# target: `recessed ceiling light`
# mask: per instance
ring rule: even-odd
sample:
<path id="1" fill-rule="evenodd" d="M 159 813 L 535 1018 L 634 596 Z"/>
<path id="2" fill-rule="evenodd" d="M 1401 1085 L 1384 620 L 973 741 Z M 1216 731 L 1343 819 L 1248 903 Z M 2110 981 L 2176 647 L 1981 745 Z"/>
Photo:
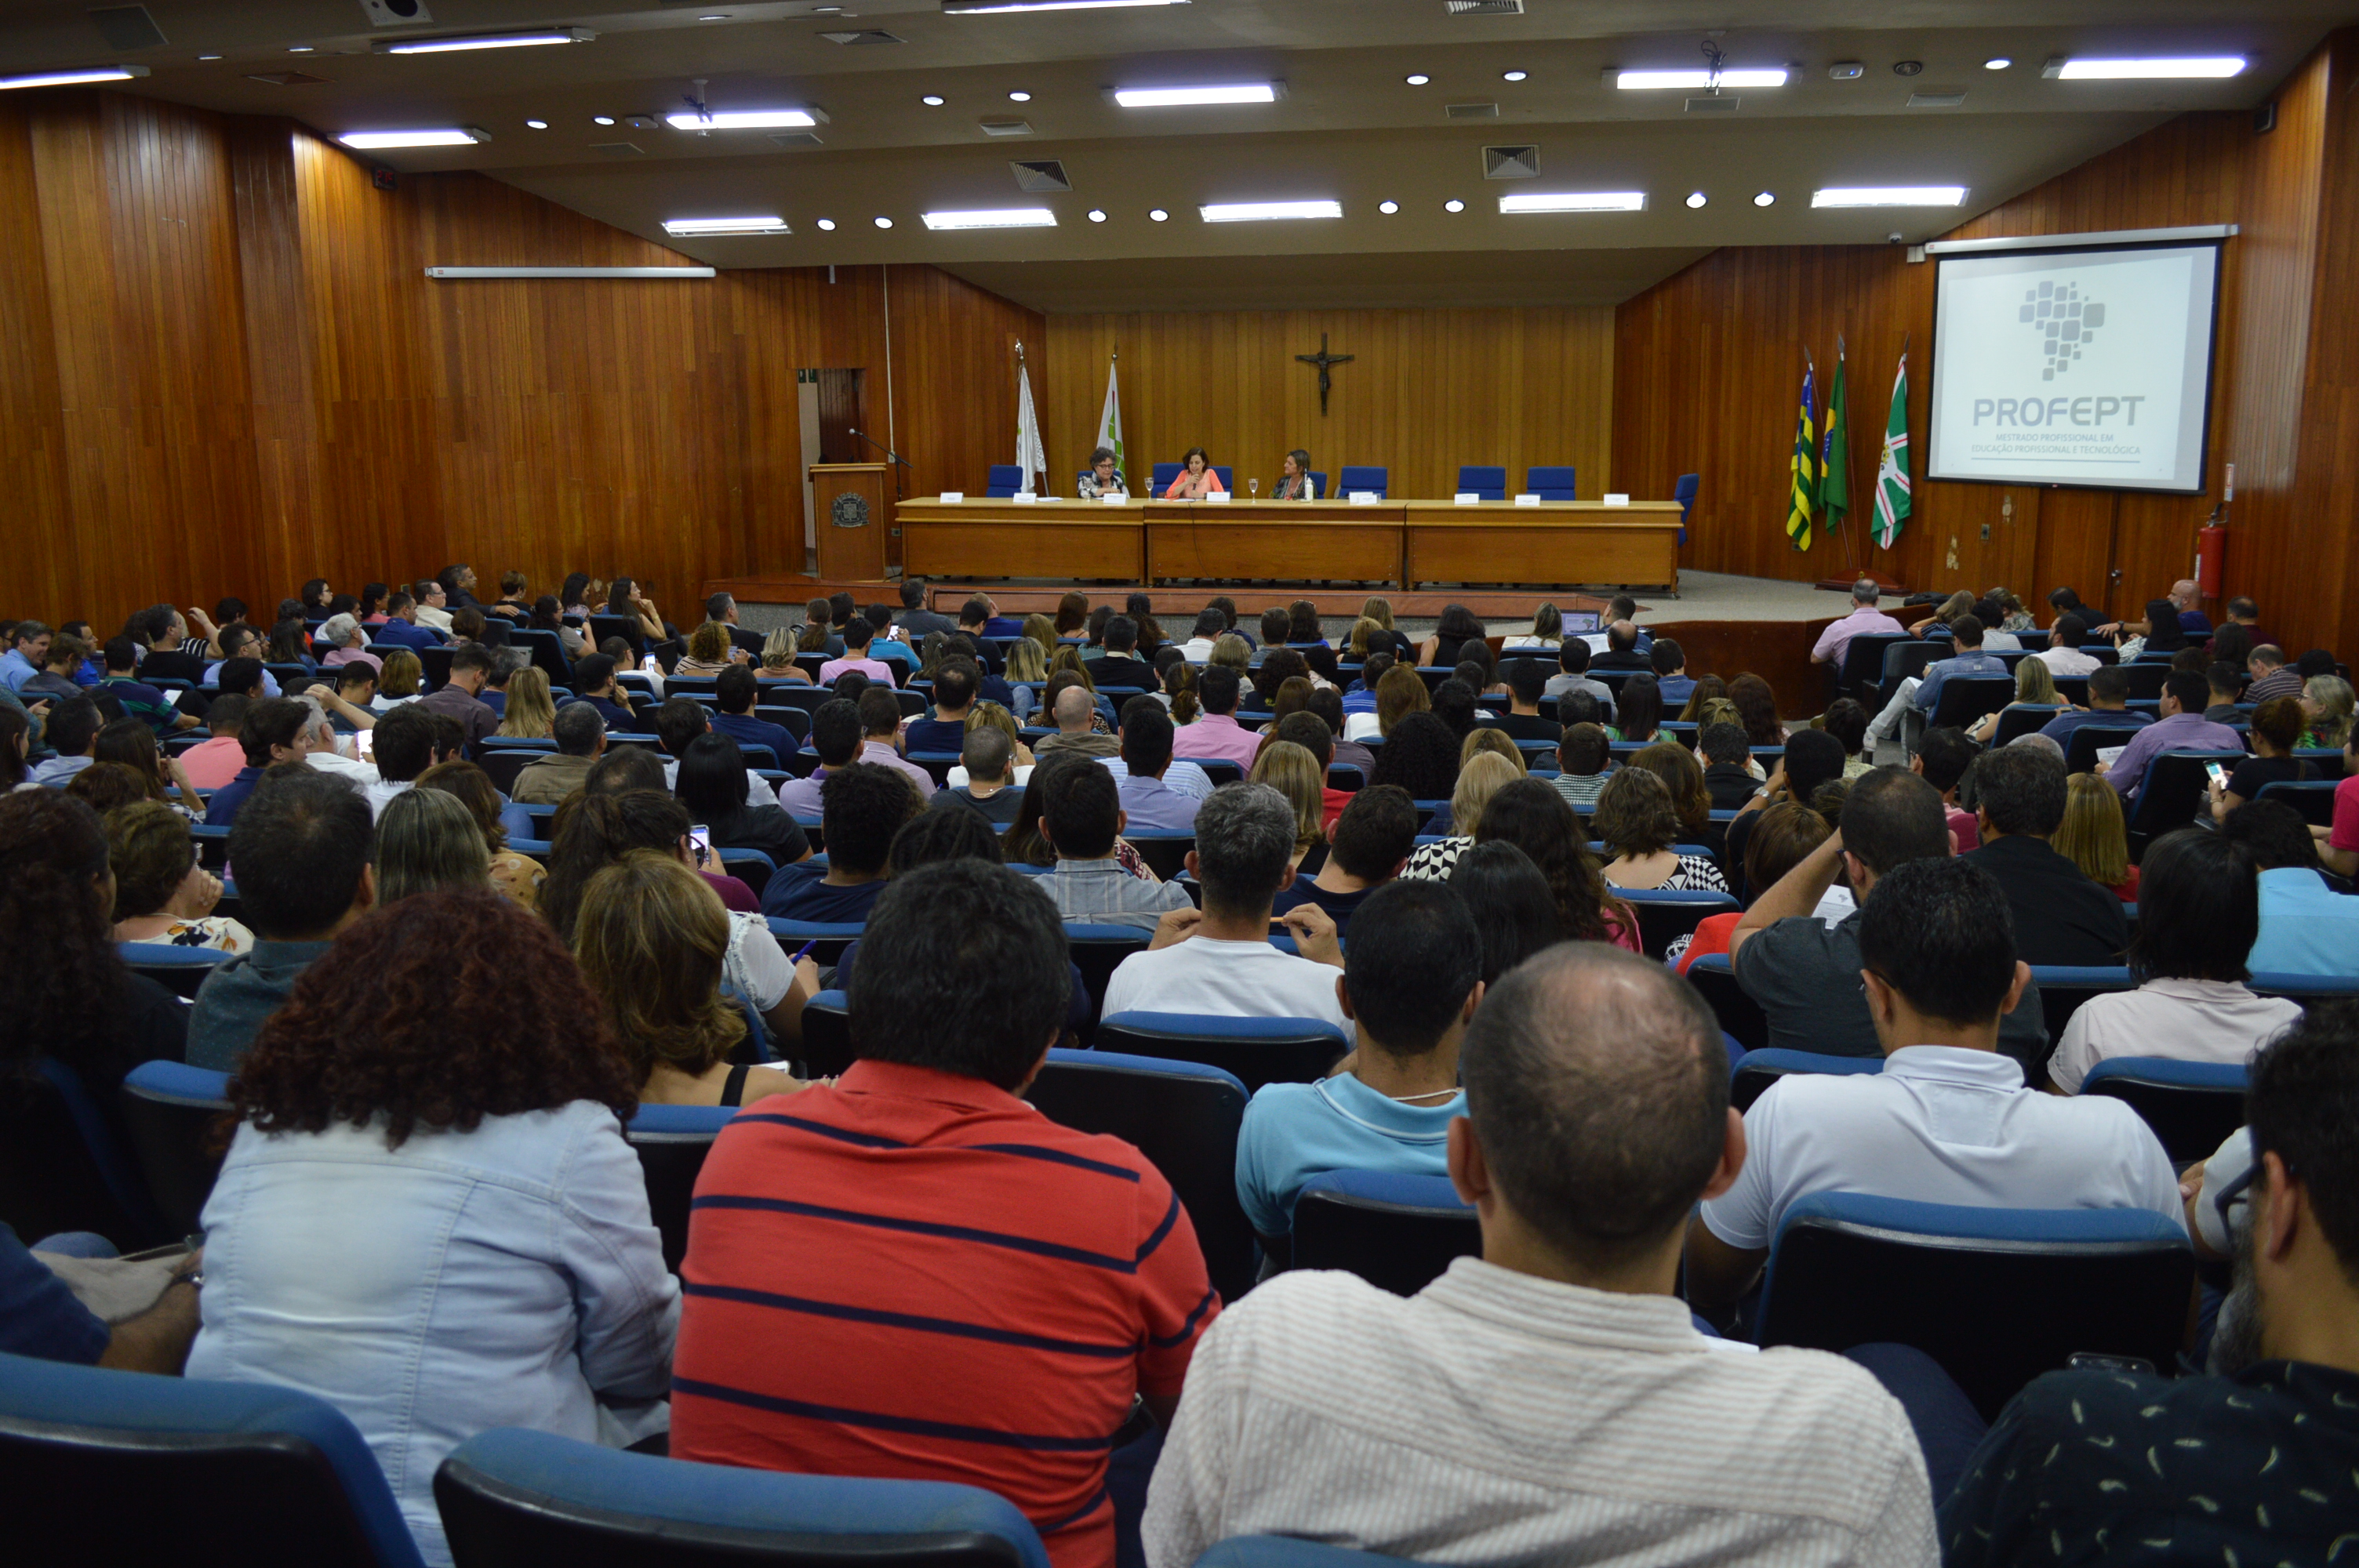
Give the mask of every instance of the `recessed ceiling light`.
<path id="1" fill-rule="evenodd" d="M 1386 200 L 1379 202 L 1378 211 L 1385 215 L 1393 215 L 1398 213 L 1398 204 L 1396 200 Z"/>
<path id="2" fill-rule="evenodd" d="M 1108 214 L 1103 210 L 1092 209 L 1087 214 L 1088 220 L 1094 223 L 1102 223 L 1107 221 Z"/>
<path id="3" fill-rule="evenodd" d="M 1159 223 L 1167 221 L 1169 215 L 1167 210 L 1159 208 L 1150 209 L 1148 215 L 1151 221 Z"/>
<path id="4" fill-rule="evenodd" d="M 816 227 L 824 232 L 833 232 L 837 226 L 835 221 L 831 218 L 822 218 L 816 220 Z"/>
<path id="5" fill-rule="evenodd" d="M 1984 69 L 1992 70 L 2001 70 L 2010 68 L 2013 62 L 2010 58 L 2002 56 L 1990 58 L 1984 62 Z"/>
<path id="6" fill-rule="evenodd" d="M 667 233 L 677 236 L 788 233 L 792 232 L 781 216 L 763 216 L 673 220 L 665 221 L 662 226 Z"/>
<path id="7" fill-rule="evenodd" d="M 893 221 L 888 217 L 880 215 L 874 219 L 875 226 L 881 230 L 890 230 L 893 226 Z"/>
<path id="8" fill-rule="evenodd" d="M 724 112 L 701 114 L 694 110 L 677 112 L 667 116 L 668 123 L 675 128 L 692 130 L 758 129 L 815 126 L 818 122 L 808 111 L 794 109 Z"/>
<path id="9" fill-rule="evenodd" d="M 1510 82 L 1521 82 L 1527 79 L 1527 73 L 1521 70 L 1511 70 L 1503 73 L 1502 80 Z"/>
<path id="10" fill-rule="evenodd" d="M 1445 201 L 1444 206 L 1445 211 L 1451 213 L 1463 212 L 1465 203 L 1461 200 L 1454 198 Z"/>
<path id="11" fill-rule="evenodd" d="M 1713 84 L 1712 73 L 1703 70 L 1683 69 L 1654 70 L 1620 70 L 1614 73 L 1615 86 L 1622 90 L 1704 89 Z M 1783 69 L 1723 70 L 1717 79 L 1719 86 L 1736 89 L 1777 87 L 1786 84 L 1788 73 Z"/>
<path id="12" fill-rule="evenodd" d="M 1775 193 L 1767 190 L 1764 190 L 1757 193 L 1753 200 L 1755 205 L 1759 208 L 1767 208 L 1774 205 L 1777 199 Z"/>
<path id="13" fill-rule="evenodd" d="M 1143 107 L 1263 103 L 1276 102 L 1276 90 L 1272 83 L 1256 83 L 1148 89 L 1118 89 L 1114 94 L 1116 102 L 1123 107 Z"/>
<path id="14" fill-rule="evenodd" d="M 143 66 L 112 65 L 74 70 L 38 72 L 0 78 L 0 89 L 7 89 L 82 84 L 125 80 L 149 75 L 148 67 Z"/>
<path id="15" fill-rule="evenodd" d="M 1405 78 L 1406 84 L 1413 86 L 1422 86 L 1428 84 L 1430 80 L 1430 76 L 1424 73 L 1411 73 Z"/>
<path id="16" fill-rule="evenodd" d="M 1339 202 L 1329 198 L 1301 200 L 1251 203 L 1223 203 L 1201 205 L 1199 209 L 1201 219 L 1206 222 L 1255 222 L 1296 219 L 1327 219 L 1343 217 L 1343 212 Z"/>
<path id="17" fill-rule="evenodd" d="M 1954 206 L 1963 202 L 1967 187 L 1856 188 L 1826 188 L 1813 192 L 1813 208 Z"/>
<path id="18" fill-rule="evenodd" d="M 1502 213 L 1616 211 L 1643 211 L 1647 200 L 1643 192 L 1568 192 L 1564 193 L 1523 193 L 1500 196 L 1498 205 Z"/>
<path id="19" fill-rule="evenodd" d="M 929 230 L 961 230 L 1046 227 L 1058 226 L 1053 211 L 1046 208 L 930 211 L 920 214 L 922 221 Z"/>
<path id="20" fill-rule="evenodd" d="M 833 15 L 841 13 L 844 7 L 840 5 L 819 5 L 811 7 L 811 15 Z"/>
<path id="21" fill-rule="evenodd" d="M 2108 80 L 2223 78 L 2238 75 L 2248 64 L 2244 57 L 2190 57 L 2138 59 L 2051 59 L 2043 69 L 2043 75 L 2069 80 Z"/>
<path id="22" fill-rule="evenodd" d="M 545 27 L 520 32 L 393 40 L 373 44 L 374 52 L 396 55 L 429 54 L 499 49 L 556 45 L 591 41 L 598 35 L 588 28 L 562 27 Z"/>
<path id="23" fill-rule="evenodd" d="M 593 124 L 602 126 L 613 126 L 615 123 L 614 117 L 600 114 L 593 117 Z"/>
<path id="24" fill-rule="evenodd" d="M 352 132 L 339 135 L 336 139 L 343 145 L 357 149 L 384 149 L 471 146 L 484 138 L 467 128 L 435 128 L 375 132 Z"/>
<path id="25" fill-rule="evenodd" d="M 945 99 L 940 94 L 925 94 L 921 99 L 921 103 L 928 106 L 942 106 L 945 103 Z"/>
<path id="26" fill-rule="evenodd" d="M 1031 101 L 1032 95 L 1028 91 L 1010 91 L 1007 96 L 1011 102 L 1025 103 Z"/>
<path id="27" fill-rule="evenodd" d="M 549 128 L 548 121 L 538 119 L 528 119 L 526 123 L 528 128 L 538 130 L 545 130 Z"/>
<path id="28" fill-rule="evenodd" d="M 1686 206 L 1692 210 L 1701 209 L 1706 206 L 1709 199 L 1705 192 L 1699 189 L 1689 194 L 1685 200 Z"/>

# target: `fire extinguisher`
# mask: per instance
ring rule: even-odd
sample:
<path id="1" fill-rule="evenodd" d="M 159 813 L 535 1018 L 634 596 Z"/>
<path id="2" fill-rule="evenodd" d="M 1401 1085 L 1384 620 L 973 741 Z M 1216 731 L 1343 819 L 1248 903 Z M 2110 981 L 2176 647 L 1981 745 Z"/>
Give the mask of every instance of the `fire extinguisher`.
<path id="1" fill-rule="evenodd" d="M 2198 530 L 2195 576 L 2201 597 L 2206 600 L 2217 600 L 2222 594 L 2223 564 L 2228 530 L 2221 522 L 2219 512 L 2216 508 L 2211 518 Z"/>

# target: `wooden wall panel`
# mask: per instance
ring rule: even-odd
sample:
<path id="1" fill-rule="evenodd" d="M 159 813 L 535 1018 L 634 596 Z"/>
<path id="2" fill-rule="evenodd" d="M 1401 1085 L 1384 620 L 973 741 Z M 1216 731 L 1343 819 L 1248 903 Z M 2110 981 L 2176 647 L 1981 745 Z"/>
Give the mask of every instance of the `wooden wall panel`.
<path id="1" fill-rule="evenodd" d="M 1016 418 L 1015 344 L 1022 341 L 1045 440 L 1049 420 L 1044 375 L 1048 356 L 1048 319 L 930 266 L 892 266 L 889 278 L 894 447 L 912 464 L 904 481 L 911 496 L 956 490 L 981 494 L 989 464 L 1014 460 Z M 883 408 L 883 376 L 872 367 L 868 393 L 871 410 Z"/>
<path id="2" fill-rule="evenodd" d="M 1249 475 L 1273 485 L 1287 450 L 1302 446 L 1333 482 L 1343 463 L 1386 465 L 1393 496 L 1449 496 L 1462 464 L 1506 464 L 1517 489 L 1528 465 L 1576 465 L 1583 499 L 1620 487 L 1610 470 L 1614 351 L 1610 308 L 1473 309 L 1152 313 L 1049 317 L 1047 391 L 1035 381 L 1053 481 L 1068 494 L 1099 428 L 1110 353 L 1119 348 L 1125 444 L 1141 483 L 1154 460 L 1173 461 L 1190 445 L 1206 446 L 1216 463 L 1234 465 L 1241 492 Z M 1356 356 L 1334 369 L 1328 413 L 1321 415 L 1315 370 L 1293 356 L 1318 351 L 1322 331 L 1332 352 Z"/>

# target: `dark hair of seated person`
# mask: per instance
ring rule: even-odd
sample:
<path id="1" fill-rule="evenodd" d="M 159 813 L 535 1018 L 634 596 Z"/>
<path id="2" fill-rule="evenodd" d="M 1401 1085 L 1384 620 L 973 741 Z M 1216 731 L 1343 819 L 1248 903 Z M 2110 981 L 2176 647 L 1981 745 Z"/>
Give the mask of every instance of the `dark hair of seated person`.
<path id="1" fill-rule="evenodd" d="M 859 875 L 877 876 L 886 871 L 894 837 L 922 805 L 908 780 L 897 772 L 879 765 L 856 762 L 831 772 L 821 786 L 822 830 L 831 869 Z"/>
<path id="2" fill-rule="evenodd" d="M 710 719 L 704 706 L 691 698 L 673 696 L 658 707 L 656 716 L 655 730 L 663 751 L 673 758 L 680 757 L 692 741 L 710 730 Z"/>
<path id="3" fill-rule="evenodd" d="M 1331 859 L 1342 872 L 1363 881 L 1374 883 L 1394 876 L 1414 849 L 1420 814 L 1406 792 L 1394 785 L 1368 785 L 1354 793 L 1337 819 L 1331 833 Z"/>
<path id="4" fill-rule="evenodd" d="M 1176 728 L 1168 712 L 1151 697 L 1142 697 L 1126 703 L 1122 714 L 1121 755 L 1132 777 L 1159 776 L 1170 763 L 1176 739 Z"/>
<path id="5" fill-rule="evenodd" d="M 857 712 L 865 737 L 889 737 L 897 731 L 900 722 L 900 711 L 897 699 L 893 690 L 884 686 L 872 685 L 862 689 L 857 699 Z"/>
<path id="6" fill-rule="evenodd" d="M 2061 826 L 2067 806 L 2068 779 L 2064 760 L 2048 746 L 2035 745 L 2008 745 L 1984 753 L 1972 769 L 1978 806 L 1999 833 L 2049 837 Z"/>
<path id="7" fill-rule="evenodd" d="M 614 657 L 603 651 L 584 655 L 574 663 L 574 687 L 577 693 L 586 696 L 604 688 L 614 678 L 617 665 Z"/>
<path id="8" fill-rule="evenodd" d="M 1558 944 L 1499 979 L 1469 1027 L 1460 1054 L 1468 1113 L 1492 1175 L 1516 1214 L 1558 1251 L 1593 1268 L 1614 1268 L 1641 1258 L 1682 1224 L 1718 1165 L 1727 1141 L 1728 1072 L 1717 1022 L 1693 989 L 1656 962 L 1601 943 Z"/>
<path id="9" fill-rule="evenodd" d="M 1021 788 L 1017 816 L 1006 829 L 1002 848 L 1006 864 L 1054 865 L 1056 853 L 1048 846 L 1039 830 L 1046 788 L 1053 773 L 1075 766 L 1098 766 L 1094 760 L 1067 750 L 1040 756 L 1027 784 Z"/>
<path id="10" fill-rule="evenodd" d="M 1066 935 L 1055 905 L 1031 878 L 969 858 L 921 866 L 888 883 L 868 915 L 848 995 L 851 1045 L 854 1056 L 973 1077 L 1012 1093 L 1025 1083 L 1061 1030 L 1072 996 Z"/>
<path id="11" fill-rule="evenodd" d="M 367 799 L 345 779 L 295 766 L 270 769 L 256 784 L 230 830 L 225 849 L 235 875 L 240 902 L 239 917 L 259 938 L 280 941 L 322 940 L 353 905 L 375 849 L 375 825 Z"/>
<path id="12" fill-rule="evenodd" d="M 157 804 L 142 774 L 135 768 L 120 762 L 96 762 L 76 773 L 65 786 L 65 793 L 106 816 L 118 807 L 142 802 Z"/>
<path id="13" fill-rule="evenodd" d="M 1862 968 L 1887 984 L 1920 1015 L 1960 1026 L 1984 1026 L 1998 1018 L 2015 977 L 2017 950 L 2008 904 L 1996 881 L 1971 861 L 1946 855 L 1913 860 L 1879 874 L 1861 910 L 1858 931 Z"/>
<path id="14" fill-rule="evenodd" d="M 1459 769 L 1459 737 L 1430 712 L 1409 712 L 1397 719 L 1384 746 L 1378 749 L 1370 783 L 1397 784 L 1417 800 L 1448 799 L 1455 788 Z"/>
<path id="15" fill-rule="evenodd" d="M 1199 699 L 1205 713 L 1212 715 L 1234 715 L 1242 688 L 1242 682 L 1236 671 L 1225 665 L 1207 665 L 1197 676 Z"/>
<path id="16" fill-rule="evenodd" d="M 1668 785 L 1651 770 L 1633 766 L 1615 771 L 1599 795 L 1591 820 L 1591 829 L 1612 853 L 1636 860 L 1674 848 L 1681 827 Z"/>
<path id="17" fill-rule="evenodd" d="M 1822 783 L 1842 778 L 1849 759 L 1841 741 L 1826 730 L 1803 729 L 1785 740 L 1784 765 L 1789 787 L 1798 798 L 1807 799 Z"/>
<path id="18" fill-rule="evenodd" d="M 1560 772 L 1581 776 L 1591 776 L 1604 771 L 1611 758 L 1611 742 L 1607 732 L 1593 719 L 1565 722 L 1559 748 Z M 1562 712 L 1575 697 L 1586 698 L 1586 694 L 1572 694 L 1572 697 L 1560 698 L 1560 708 Z M 1593 698 L 1587 704 L 1593 714 L 1596 707 Z"/>
<path id="19" fill-rule="evenodd" d="M 409 897 L 362 918 L 303 973 L 284 1004 L 263 1026 L 228 1091 L 237 1116 L 265 1132 L 321 1132 L 341 1123 L 363 1128 L 382 1116 L 387 1147 L 397 1147 L 419 1130 L 474 1130 L 486 1118 L 554 1109 L 581 1099 L 600 1103 L 626 1121 L 637 1109 L 637 1083 L 579 968 L 550 929 L 511 901 L 489 891 L 444 890 Z"/>
<path id="20" fill-rule="evenodd" d="M 734 740 L 723 732 L 707 731 L 690 741 L 679 762 L 675 793 L 694 821 L 709 825 L 730 820 L 746 809 L 748 788 L 745 760 Z"/>
<path id="21" fill-rule="evenodd" d="M 2290 1029 L 2259 1050 L 2249 1062 L 2245 1112 L 2256 1179 L 2266 1154 L 2277 1154 L 2290 1177 L 2300 1182 L 2321 1233 L 2347 1276 L 2359 1270 L 2359 1002 L 2314 1002 Z"/>
<path id="22" fill-rule="evenodd" d="M 1094 765 L 1086 768 L 1058 770 L 1039 784 L 1043 831 L 1060 857 L 1095 860 L 1112 855 L 1123 816 L 1118 787 L 1109 769 Z"/>
<path id="23" fill-rule="evenodd" d="M 1623 683 L 1616 695 L 1615 707 L 1618 726 L 1625 741 L 1642 741 L 1654 740 L 1662 717 L 1662 704 L 1659 684 L 1651 674 L 1640 674 Z"/>
<path id="24" fill-rule="evenodd" d="M 1698 733 L 1698 748 L 1712 765 L 1745 765 L 1750 759 L 1749 741 L 1742 726 L 1723 721 L 1704 724 Z"/>
<path id="25" fill-rule="evenodd" d="M 974 811 L 961 809 L 936 809 L 920 812 L 907 822 L 894 837 L 888 860 L 889 875 L 897 880 L 919 866 L 962 859 L 978 860 L 999 865 L 1003 860 L 999 836 L 991 824 Z"/>
<path id="26" fill-rule="evenodd" d="M 114 939 L 108 890 L 109 840 L 98 813 L 57 789 L 33 789 L 0 795 L 0 921 L 9 935 L 9 961 L 0 965 L 0 1074 L 23 1079 L 38 1057 L 54 1057 L 99 1084 L 94 1092 L 106 1093 L 129 1067 L 124 1028 L 130 978 Z"/>
<path id="27" fill-rule="evenodd" d="M 715 692 L 718 709 L 726 714 L 745 714 L 751 710 L 758 696 L 759 679 L 751 665 L 731 665 L 716 677 Z"/>
<path id="28" fill-rule="evenodd" d="M 1268 649 L 1261 663 L 1252 673 L 1253 687 L 1262 707 L 1273 704 L 1279 687 L 1289 678 L 1307 677 L 1309 665 L 1301 652 L 1280 644 Z"/>
<path id="29" fill-rule="evenodd" d="M 656 787 L 603 795 L 585 791 L 562 805 L 552 822 L 553 838 L 537 903 L 538 912 L 570 946 L 582 898 L 592 877 L 632 849 L 650 849 L 675 856 L 692 824 L 685 808 L 667 792 Z"/>
<path id="30" fill-rule="evenodd" d="M 251 705 L 241 725 L 238 739 L 247 766 L 268 767 L 274 747 L 292 746 L 300 733 L 309 726 L 313 710 L 308 704 L 290 698 L 267 698 Z M 64 741 L 56 739 L 62 720 L 52 720 L 53 743 L 62 746 Z M 68 704 L 65 712 L 71 712 L 73 705 Z"/>
<path id="31" fill-rule="evenodd" d="M 2260 927 L 2257 870 L 2252 850 L 2245 844 L 2208 829 L 2185 828 L 2163 836 L 2149 845 L 2139 865 L 2138 915 L 2125 961 L 2138 982 L 2167 979 L 2242 982 L 2250 978 L 2247 962 Z"/>
<path id="32" fill-rule="evenodd" d="M 585 773 L 582 793 L 593 795 L 609 795 L 641 790 L 669 793 L 662 762 L 652 751 L 643 746 L 625 745 L 611 747 L 599 756 Z"/>
<path id="33" fill-rule="evenodd" d="M 1824 732 L 1833 736 L 1843 745 L 1847 757 L 1859 755 L 1864 746 L 1870 718 L 1865 707 L 1854 698 L 1842 697 L 1830 704 L 1824 715 Z"/>
<path id="34" fill-rule="evenodd" d="M 1609 936 L 1605 917 L 1609 905 L 1625 925 L 1636 923 L 1603 880 L 1601 864 L 1589 849 L 1576 813 L 1549 781 L 1526 777 L 1508 781 L 1486 803 L 1474 836 L 1478 844 L 1503 840 L 1521 847 L 1549 882 L 1567 936 L 1601 941 Z"/>
<path id="35" fill-rule="evenodd" d="M 1938 791 L 1926 780 L 1896 766 L 1881 766 L 1854 780 L 1843 805 L 1843 848 L 1880 878 L 1904 863 L 1951 854 L 1946 814 Z"/>
<path id="36" fill-rule="evenodd" d="M 1945 794 L 1955 787 L 1980 753 L 1980 748 L 1957 727 L 1946 726 L 1926 730 L 1919 740 L 1918 753 L 1918 770 L 1923 779 L 1938 792 Z"/>
<path id="37" fill-rule="evenodd" d="M 1515 659 L 1506 667 L 1506 677 L 1516 701 L 1525 705 L 1536 705 L 1543 697 L 1548 677 L 1546 671 L 1538 661 L 1527 657 Z"/>
<path id="38" fill-rule="evenodd" d="M 1477 710 L 1477 688 L 1465 679 L 1454 676 L 1440 684 L 1432 693 L 1430 714 L 1448 728 L 1454 739 L 1461 741 L 1475 728 Z"/>
<path id="39" fill-rule="evenodd" d="M 2316 841 L 2298 810 L 2277 800 L 2267 799 L 2247 802 L 2230 811 L 2222 825 L 2222 837 L 2244 845 L 2251 853 L 2257 871 L 2291 868 L 2321 870 Z"/>
<path id="40" fill-rule="evenodd" d="M 980 688 L 981 678 L 979 668 L 973 660 L 962 656 L 944 659 L 934 675 L 934 699 L 938 712 L 963 712 L 973 701 Z"/>
<path id="41" fill-rule="evenodd" d="M 1475 844 L 1460 854 L 1451 878 L 1473 916 L 1484 944 L 1483 979 L 1489 984 L 1535 953 L 1565 939 L 1562 921 L 1549 881 L 1520 846 L 1501 839 Z"/>
<path id="42" fill-rule="evenodd" d="M 1394 1057 L 1413 1057 L 1431 1053 L 1456 1022 L 1473 989 L 1482 981 L 1484 954 L 1482 935 L 1461 893 L 1448 883 L 1430 880 L 1396 881 L 1374 890 L 1353 913 L 1344 982 L 1364 1042 Z"/>
<path id="43" fill-rule="evenodd" d="M 821 703 L 813 714 L 810 741 L 823 766 L 832 770 L 848 764 L 860 752 L 863 740 L 860 708 L 856 704 L 839 697 Z"/>

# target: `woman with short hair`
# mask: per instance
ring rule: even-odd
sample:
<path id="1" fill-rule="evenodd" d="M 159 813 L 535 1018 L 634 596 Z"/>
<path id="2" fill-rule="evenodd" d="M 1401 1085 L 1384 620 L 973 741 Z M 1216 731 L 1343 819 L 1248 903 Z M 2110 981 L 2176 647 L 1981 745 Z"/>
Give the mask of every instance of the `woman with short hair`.
<path id="1" fill-rule="evenodd" d="M 715 678 L 734 663 L 741 662 L 743 655 L 734 647 L 726 627 L 708 620 L 696 627 L 690 634 L 686 654 L 678 660 L 670 674 L 674 677 Z"/>
<path id="2" fill-rule="evenodd" d="M 1614 856 L 1603 868 L 1604 879 L 1617 887 L 1642 890 L 1729 892 L 1724 878 L 1708 856 L 1677 853 L 1680 824 L 1668 786 L 1653 771 L 1633 766 L 1618 770 L 1606 783 L 1591 819 L 1592 830 Z"/>
<path id="3" fill-rule="evenodd" d="M 118 806 L 104 815 L 110 865 L 114 873 L 114 933 L 115 941 L 213 949 L 231 954 L 249 951 L 255 937 L 239 921 L 212 914 L 223 895 L 223 883 L 200 867 L 187 819 L 164 804 L 150 800 Z"/>
<path id="4" fill-rule="evenodd" d="M 2301 700 L 2292 697 L 2279 697 L 2259 704 L 2251 714 L 2249 735 L 2254 756 L 2235 764 L 2232 773 L 2208 784 L 2210 814 L 2215 823 L 2223 822 L 2230 810 L 2257 796 L 2270 784 L 2314 779 L 2317 773 L 2310 763 L 2293 755 L 2302 737 L 2305 719 Z"/>
<path id="5" fill-rule="evenodd" d="M 374 857 L 377 902 L 386 904 L 441 889 L 489 890 L 491 858 L 485 837 L 467 806 L 451 794 L 413 788 L 395 795 L 379 815 Z"/>
<path id="6" fill-rule="evenodd" d="M 490 859 L 488 873 L 493 886 L 527 910 L 536 909 L 538 890 L 547 874 L 539 862 L 507 847 L 507 832 L 501 819 L 503 799 L 485 770 L 473 762 L 456 760 L 432 764 L 417 776 L 411 794 L 418 790 L 439 791 L 458 801 L 467 811 L 483 837 Z"/>
<path id="7" fill-rule="evenodd" d="M 1282 460 L 1281 475 L 1273 487 L 1273 501 L 1318 500 L 1315 483 L 1310 470 L 1310 456 L 1306 449 L 1298 448 L 1288 452 Z"/>
<path id="8" fill-rule="evenodd" d="M 1078 478 L 1078 495 L 1083 500 L 1097 500 L 1107 495 L 1120 495 L 1125 492 L 1125 482 L 1117 467 L 1116 455 L 1111 448 L 1097 447 L 1091 455 L 1088 467 Z"/>
<path id="9" fill-rule="evenodd" d="M 774 804 L 749 804 L 751 785 L 743 753 L 734 737 L 715 730 L 695 737 L 679 758 L 674 792 L 694 823 L 704 825 L 713 849 L 754 849 L 768 856 L 777 869 L 808 860 L 812 853 L 807 834 L 790 815 Z"/>
<path id="10" fill-rule="evenodd" d="M 422 663 L 415 652 L 405 648 L 395 650 L 385 657 L 376 694 L 370 705 L 373 710 L 381 714 L 401 704 L 419 700 L 423 695 L 424 674 Z"/>
<path id="11" fill-rule="evenodd" d="M 1181 469 L 1166 489 L 1163 498 L 1172 500 L 1196 501 L 1226 489 L 1219 475 L 1210 464 L 1205 448 L 1190 447 L 1183 455 Z"/>

